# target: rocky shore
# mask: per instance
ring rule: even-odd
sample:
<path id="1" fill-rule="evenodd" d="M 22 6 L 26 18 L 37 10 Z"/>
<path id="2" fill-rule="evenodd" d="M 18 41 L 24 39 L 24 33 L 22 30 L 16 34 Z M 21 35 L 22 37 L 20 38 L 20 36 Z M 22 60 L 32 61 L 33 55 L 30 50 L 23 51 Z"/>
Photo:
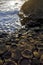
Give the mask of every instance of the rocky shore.
<path id="1" fill-rule="evenodd" d="M 23 64 L 29 65 L 27 64 L 32 65 L 36 65 L 34 64 L 41 65 L 39 64 L 43 65 L 43 27 L 41 23 L 39 23 L 41 24 L 37 26 L 35 23 L 33 25 L 33 22 L 29 24 L 30 27 L 26 26 L 28 27 L 23 28 L 18 31 L 14 32 L 16 33 L 11 33 L 11 34 L 3 32 L 4 33 L 0 32 L 0 64 L 3 65 L 11 65 L 9 64 L 14 65 L 25 65 Z M 35 24 L 36 26 L 34 26 Z M 32 25 L 33 26 L 31 26 L 31 25 Z M 24 62 L 25 62 L 25 63 L 24 64 Z"/>
<path id="2" fill-rule="evenodd" d="M 24 17 L 21 21 L 21 22 L 24 27 L 23 27 L 20 29 L 12 33 L 10 33 L 0 32 L 0 65 L 43 65 L 43 19 L 37 18 L 39 19 L 34 18 L 34 19 L 30 17 L 30 19 L 28 15 L 28 17 Z"/>

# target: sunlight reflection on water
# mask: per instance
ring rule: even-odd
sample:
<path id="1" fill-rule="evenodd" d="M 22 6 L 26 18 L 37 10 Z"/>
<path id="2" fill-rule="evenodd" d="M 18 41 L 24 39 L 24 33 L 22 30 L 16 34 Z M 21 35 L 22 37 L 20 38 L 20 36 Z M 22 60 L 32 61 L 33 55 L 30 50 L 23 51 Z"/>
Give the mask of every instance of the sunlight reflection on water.
<path id="1" fill-rule="evenodd" d="M 19 12 L 21 6 L 24 2 L 25 1 L 17 0 L 0 0 L 0 31 L 2 31 L 2 30 L 7 32 L 8 31 L 12 32 L 16 29 L 17 29 L 21 28 L 21 24 L 19 19 L 20 19 L 18 15 L 17 15 Z"/>

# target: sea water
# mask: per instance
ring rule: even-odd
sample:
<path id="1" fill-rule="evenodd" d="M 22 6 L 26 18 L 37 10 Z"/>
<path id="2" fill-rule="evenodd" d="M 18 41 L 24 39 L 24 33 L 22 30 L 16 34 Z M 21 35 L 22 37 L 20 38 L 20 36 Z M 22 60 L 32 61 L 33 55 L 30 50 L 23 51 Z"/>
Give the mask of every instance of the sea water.
<path id="1" fill-rule="evenodd" d="M 0 0 L 0 31 L 11 32 L 15 31 L 16 29 L 20 29 L 22 27 L 20 21 L 20 19 L 18 15 L 21 7 L 25 1 L 23 0 Z"/>

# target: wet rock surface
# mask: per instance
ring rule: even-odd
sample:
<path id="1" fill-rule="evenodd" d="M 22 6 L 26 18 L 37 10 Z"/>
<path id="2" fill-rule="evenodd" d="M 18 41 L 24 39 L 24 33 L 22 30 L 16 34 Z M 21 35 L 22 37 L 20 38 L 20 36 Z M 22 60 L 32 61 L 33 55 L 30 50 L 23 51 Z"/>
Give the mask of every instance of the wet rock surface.
<path id="1" fill-rule="evenodd" d="M 43 19 L 37 18 L 36 20 L 34 17 L 34 19 L 30 17 L 29 19 L 29 17 L 25 17 L 25 19 L 24 17 L 22 21 L 21 21 L 23 26 L 25 26 L 20 29 L 12 33 L 0 32 L 0 65 L 43 65 Z"/>
<path id="2" fill-rule="evenodd" d="M 9 64 L 14 65 L 25 65 L 23 64 L 28 65 L 41 65 L 39 64 L 43 65 L 43 25 L 41 22 L 39 26 L 38 24 L 38 28 L 37 25 L 33 27 L 34 26 L 30 27 L 26 27 L 28 25 L 26 24 L 25 24 L 25 28 L 23 28 L 13 33 L 9 34 L 10 33 L 1 32 L 0 35 L 0 64 L 3 65 L 11 65 Z M 27 24 L 29 25 L 33 24 L 33 23 L 29 23 L 31 24 Z M 34 24 L 35 24 L 36 23 L 34 23 Z"/>
<path id="3" fill-rule="evenodd" d="M 30 17 L 33 18 L 43 18 L 43 0 L 38 0 L 40 1 L 36 0 L 28 0 L 28 1 L 24 3 L 25 4 L 21 7 L 21 11 L 23 11 L 23 13 L 29 16 L 32 16 Z M 31 14 L 32 15 L 30 15 L 30 14 Z"/>

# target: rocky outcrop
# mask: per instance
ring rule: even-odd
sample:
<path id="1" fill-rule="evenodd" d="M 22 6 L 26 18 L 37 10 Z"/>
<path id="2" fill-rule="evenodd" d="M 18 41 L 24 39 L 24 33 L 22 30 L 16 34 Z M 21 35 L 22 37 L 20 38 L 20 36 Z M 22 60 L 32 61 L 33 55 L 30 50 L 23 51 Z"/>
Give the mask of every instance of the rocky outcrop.
<path id="1" fill-rule="evenodd" d="M 23 13 L 27 15 L 31 14 L 33 18 L 43 18 L 43 0 L 27 0 L 29 1 L 25 2 L 21 8 L 21 11 L 23 11 Z"/>

